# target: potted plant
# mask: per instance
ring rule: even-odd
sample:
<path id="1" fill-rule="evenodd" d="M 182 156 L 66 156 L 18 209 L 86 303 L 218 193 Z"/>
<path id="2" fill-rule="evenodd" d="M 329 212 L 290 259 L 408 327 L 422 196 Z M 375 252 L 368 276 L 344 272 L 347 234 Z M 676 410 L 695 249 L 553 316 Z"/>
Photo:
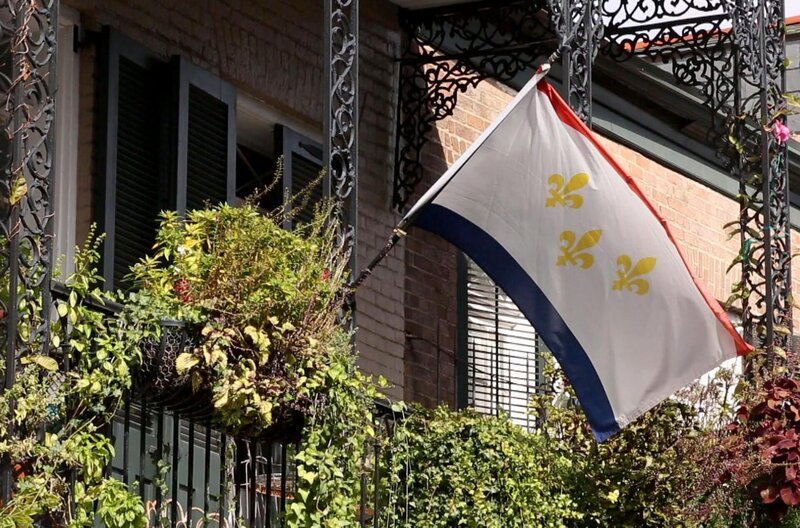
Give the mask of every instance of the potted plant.
<path id="1" fill-rule="evenodd" d="M 139 290 L 135 300 L 162 321 L 156 338 L 142 342 L 141 381 L 148 395 L 190 414 L 212 415 L 216 424 L 237 435 L 288 434 L 281 428 L 298 432 L 304 416 L 318 395 L 317 375 L 329 367 L 333 351 L 343 332 L 338 322 L 345 291 L 348 254 L 338 246 L 334 227 L 329 223 L 331 203 L 318 207 L 314 219 L 290 232 L 282 228 L 286 216 L 283 210 L 264 214 L 252 200 L 240 206 L 221 205 L 187 213 L 185 219 L 173 212 L 163 212 L 153 254 L 134 266 L 131 274 Z"/>

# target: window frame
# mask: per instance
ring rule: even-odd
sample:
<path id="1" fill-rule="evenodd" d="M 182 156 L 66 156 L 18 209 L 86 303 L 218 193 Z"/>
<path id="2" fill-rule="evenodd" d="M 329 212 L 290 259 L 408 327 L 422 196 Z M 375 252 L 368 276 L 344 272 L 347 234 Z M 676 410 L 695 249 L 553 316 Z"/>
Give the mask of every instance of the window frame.
<path id="1" fill-rule="evenodd" d="M 295 130 L 289 126 L 278 123 L 275 128 L 276 149 L 283 157 L 283 202 L 286 206 L 286 211 L 291 213 L 291 195 L 293 187 L 293 155 L 297 155 L 312 163 L 317 164 L 324 170 L 325 166 L 323 149 L 322 145 L 313 139 Z M 326 172 L 322 182 L 323 200 L 331 196 L 330 181 L 330 173 Z M 291 219 L 287 218 L 282 226 L 287 230 L 292 230 L 293 226 Z M 315 155 L 309 148 L 319 149 L 320 155 Z"/>
<path id="2" fill-rule="evenodd" d="M 75 34 L 80 24 L 80 16 L 78 12 L 68 7 L 62 7 L 59 11 L 58 21 L 56 78 L 58 83 L 56 94 L 55 147 L 53 166 L 54 182 L 54 242 L 53 255 L 57 258 L 63 257 L 59 265 L 59 272 L 64 279 L 74 271 L 74 259 L 77 233 L 79 114 L 80 88 L 80 60 L 79 51 L 75 45 Z"/>

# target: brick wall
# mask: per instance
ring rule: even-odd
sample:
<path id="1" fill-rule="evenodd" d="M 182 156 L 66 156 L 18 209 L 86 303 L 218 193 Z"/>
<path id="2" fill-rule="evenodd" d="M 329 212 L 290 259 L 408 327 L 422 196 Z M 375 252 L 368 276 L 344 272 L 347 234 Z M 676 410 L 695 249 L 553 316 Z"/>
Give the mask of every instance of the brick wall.
<path id="1" fill-rule="evenodd" d="M 163 57 L 180 54 L 235 85 L 239 91 L 259 100 L 274 113 L 321 136 L 323 104 L 323 2 L 316 0 L 273 0 L 266 2 L 243 0 L 64 0 L 63 4 L 80 11 L 83 28 L 98 31 L 104 24 L 116 28 Z M 394 58 L 398 55 L 399 37 L 396 8 L 386 0 L 362 1 L 360 54 L 361 142 L 357 257 L 362 264 L 381 247 L 398 219 L 389 206 L 394 119 L 396 74 Z M 370 372 L 383 374 L 396 386 L 392 395 L 402 396 L 403 376 L 403 254 L 401 245 L 375 273 L 359 294 L 357 323 L 360 328 L 357 339 L 363 368 Z M 95 47 L 89 45 L 81 49 L 81 90 L 79 171 L 81 175 L 79 203 L 79 237 L 84 236 L 93 216 L 91 194 L 94 173 L 95 139 L 94 107 Z"/>
<path id="2" fill-rule="evenodd" d="M 446 404 L 454 407 L 456 390 L 455 361 L 457 342 L 457 249 L 439 238 L 419 229 L 411 229 L 406 240 L 406 281 L 405 306 L 406 328 L 405 377 L 406 397 L 425 405 Z M 500 83 L 485 81 L 476 88 L 460 95 L 453 115 L 437 123 L 422 154 L 423 165 L 426 169 L 423 182 L 418 186 L 417 195 L 435 181 L 478 137 L 513 96 L 513 92 Z"/>

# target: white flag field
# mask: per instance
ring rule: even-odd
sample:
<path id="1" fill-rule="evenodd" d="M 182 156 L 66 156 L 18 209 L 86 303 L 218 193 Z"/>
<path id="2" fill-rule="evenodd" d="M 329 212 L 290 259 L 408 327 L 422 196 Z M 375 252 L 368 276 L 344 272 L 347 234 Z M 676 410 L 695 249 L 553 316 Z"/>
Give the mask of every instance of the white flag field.
<path id="1" fill-rule="evenodd" d="M 736 331 L 720 305 L 692 274 L 665 221 L 611 156 L 604 151 L 591 132 L 543 78 L 546 69 L 542 68 L 484 133 L 409 211 L 401 225 L 413 224 L 442 236 L 470 256 L 513 300 L 555 356 L 574 389 L 598 442 L 606 439 L 659 402 L 728 359 L 751 351 Z"/>

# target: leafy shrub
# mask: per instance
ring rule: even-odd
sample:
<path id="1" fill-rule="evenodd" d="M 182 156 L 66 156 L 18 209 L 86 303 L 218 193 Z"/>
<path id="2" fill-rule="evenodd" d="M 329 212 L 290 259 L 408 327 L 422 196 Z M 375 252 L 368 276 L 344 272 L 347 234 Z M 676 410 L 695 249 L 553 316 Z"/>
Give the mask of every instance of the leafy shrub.
<path id="1" fill-rule="evenodd" d="M 332 345 L 338 333 L 337 315 L 340 310 L 346 274 L 347 255 L 337 249 L 334 229 L 327 220 L 331 206 L 321 207 L 312 221 L 290 233 L 283 229 L 281 213 L 264 214 L 253 203 L 238 207 L 224 205 L 189 212 L 184 220 L 175 213 L 163 213 L 153 257 L 146 258 L 132 269 L 140 293 L 158 301 L 163 308 L 161 315 L 196 323 L 201 330 L 202 338 L 195 350 L 179 355 L 176 365 L 179 373 L 189 372 L 194 390 L 211 390 L 213 403 L 224 425 L 236 432 L 262 429 L 294 412 L 304 413 L 311 407 L 314 388 L 308 384 L 315 371 L 328 368 Z"/>
<path id="2" fill-rule="evenodd" d="M 699 488 L 708 517 L 712 519 L 721 512 L 733 513 L 742 520 L 741 525 L 773 526 L 782 522 L 787 526 L 797 525 L 797 513 L 787 516 L 800 502 L 800 382 L 790 377 L 769 375 L 765 378 L 762 371 L 743 384 L 741 403 L 735 418 L 726 429 L 709 433 L 711 445 L 701 463 L 714 470 Z"/>
<path id="3" fill-rule="evenodd" d="M 686 502 L 685 492 L 697 468 L 688 456 L 691 446 L 691 438 L 697 434 L 697 414 L 690 404 L 673 400 L 664 401 L 601 445 L 595 441 L 580 409 L 570 401 L 565 405 L 553 404 L 552 397 L 544 396 L 534 402 L 534 410 L 542 426 L 535 434 L 545 446 L 552 458 L 569 460 L 563 482 L 564 492 L 569 496 L 583 516 L 565 521 L 566 526 L 578 528 L 604 527 L 635 528 L 644 527 L 648 528 L 694 526 L 694 522 L 685 515 Z"/>
<path id="4" fill-rule="evenodd" d="M 387 506 L 382 521 L 388 526 L 423 528 L 447 528 L 461 526 L 478 528 L 549 527 L 563 527 L 583 516 L 578 506 L 562 488 L 571 463 L 568 456 L 559 456 L 548 450 L 543 437 L 528 434 L 505 417 L 489 417 L 470 411 L 456 413 L 440 408 L 433 411 L 416 410 L 409 418 L 398 425 L 386 453 L 389 477 L 385 485 Z"/>
<path id="5" fill-rule="evenodd" d="M 303 440 L 295 457 L 297 465 L 297 479 L 295 499 L 288 505 L 286 516 L 286 528 L 359 527 L 359 510 L 361 495 L 361 476 L 371 474 L 366 455 L 368 447 L 377 439 L 373 422 L 375 407 L 374 399 L 378 396 L 377 387 L 371 378 L 359 372 L 348 336 L 343 334 L 332 345 L 333 352 L 330 367 L 315 380 L 320 386 L 305 426 Z"/>

